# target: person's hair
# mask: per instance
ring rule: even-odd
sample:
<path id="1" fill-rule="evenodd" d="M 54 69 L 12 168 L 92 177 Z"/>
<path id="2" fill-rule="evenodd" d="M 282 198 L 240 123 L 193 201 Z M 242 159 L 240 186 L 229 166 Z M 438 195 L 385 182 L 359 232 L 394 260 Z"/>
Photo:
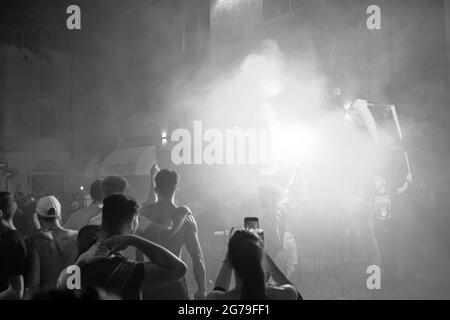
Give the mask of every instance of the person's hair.
<path id="1" fill-rule="evenodd" d="M 97 179 L 93 181 L 90 186 L 90 193 L 91 197 L 94 202 L 101 202 L 103 199 L 102 185 L 102 181 L 101 179 Z"/>
<path id="2" fill-rule="evenodd" d="M 127 187 L 127 180 L 123 177 L 116 175 L 114 176 L 109 176 L 103 179 L 101 183 L 102 195 L 103 199 L 104 199 L 113 194 L 120 194 L 124 193 L 124 192 Z"/>
<path id="3" fill-rule="evenodd" d="M 16 198 L 16 200 L 18 204 L 19 207 L 23 210 L 27 208 L 32 208 L 33 212 L 34 212 L 37 203 L 36 199 L 32 196 L 31 195 L 27 195 L 19 200 L 18 202 Z"/>
<path id="4" fill-rule="evenodd" d="M 1 192 L 0 193 L 0 209 L 2 212 L 2 216 L 0 217 L 4 220 L 8 220 L 12 218 L 14 213 L 12 210 L 12 206 L 15 201 L 14 196 L 9 192 L 3 191 Z"/>
<path id="5" fill-rule="evenodd" d="M 89 225 L 82 227 L 79 231 L 77 236 L 78 256 L 77 258 L 82 254 L 88 250 L 96 241 L 101 230 L 101 227 L 96 225 Z"/>
<path id="6" fill-rule="evenodd" d="M 137 214 L 138 210 L 138 205 L 135 199 L 129 196 L 121 194 L 114 194 L 104 199 L 103 203 L 102 214 L 102 230 L 106 232 L 109 236 L 120 233 L 121 229 L 125 226 L 130 223 Z"/>
<path id="7" fill-rule="evenodd" d="M 254 232 L 243 230 L 237 230 L 230 239 L 228 246 L 228 258 L 236 273 L 242 278 L 243 282 L 241 290 L 241 300 L 263 300 L 267 299 L 266 282 L 263 264 L 264 251 L 261 240 L 258 237 Z"/>
<path id="8" fill-rule="evenodd" d="M 156 176 L 155 179 L 155 188 L 156 192 L 162 195 L 167 196 L 171 196 L 175 191 L 178 185 L 180 178 L 180 177 L 175 171 L 167 169 L 162 169 L 164 170 L 159 171 Z"/>

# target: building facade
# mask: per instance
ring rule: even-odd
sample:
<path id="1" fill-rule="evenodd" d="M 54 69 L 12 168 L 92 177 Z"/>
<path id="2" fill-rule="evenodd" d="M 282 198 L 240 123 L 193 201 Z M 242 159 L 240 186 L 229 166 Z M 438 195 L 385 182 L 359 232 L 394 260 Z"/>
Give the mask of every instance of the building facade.
<path id="1" fill-rule="evenodd" d="M 73 188 L 74 179 L 83 163 L 87 159 L 102 146 L 104 137 L 99 129 L 106 113 L 103 97 L 105 89 L 103 80 L 105 73 L 98 61 L 82 55 L 75 55 L 60 51 L 50 51 L 50 61 L 42 60 L 32 56 L 27 56 L 22 52 L 13 48 L 2 48 L 0 55 L 0 155 L 8 163 L 8 167 L 17 168 L 17 175 L 8 179 L 3 173 L 1 178 L 2 190 L 7 186 L 11 192 L 20 184 L 23 192 L 36 194 L 49 193 L 63 194 Z"/>

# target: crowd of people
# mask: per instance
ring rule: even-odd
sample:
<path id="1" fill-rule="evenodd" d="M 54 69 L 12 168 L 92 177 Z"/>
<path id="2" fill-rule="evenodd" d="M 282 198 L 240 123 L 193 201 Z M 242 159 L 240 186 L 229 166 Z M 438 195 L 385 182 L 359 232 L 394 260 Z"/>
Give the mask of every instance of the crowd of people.
<path id="1" fill-rule="evenodd" d="M 160 170 L 155 164 L 151 171 L 151 180 L 148 200 L 140 207 L 133 197 L 126 194 L 128 185 L 125 177 L 113 176 L 95 180 L 90 187 L 91 202 L 89 206 L 76 211 L 63 224 L 61 204 L 54 195 L 44 195 L 36 202 L 29 198 L 20 205 L 21 219 L 14 218 L 19 209 L 14 194 L 0 191 L 0 299 L 84 299 L 181 300 L 190 298 L 186 281 L 187 264 L 181 260 L 182 247 L 185 246 L 191 258 L 193 273 L 197 286 L 193 299 L 302 299 L 301 295 L 276 264 L 272 255 L 276 255 L 283 241 L 278 228 L 283 215 L 274 215 L 274 221 L 267 220 L 267 235 L 264 240 L 256 231 L 245 229 L 237 230 L 230 235 L 227 253 L 212 292 L 206 291 L 205 261 L 199 239 L 197 223 L 189 207 L 176 204 L 175 197 L 179 184 L 180 176 L 174 171 L 166 169 Z M 73 283 L 73 270 L 78 269 L 80 278 Z M 235 286 L 230 288 L 233 271 L 235 276 Z M 265 210 L 276 209 L 268 201 Z"/>
<path id="2" fill-rule="evenodd" d="M 174 170 L 161 170 L 154 164 L 150 174 L 150 190 L 147 201 L 140 205 L 127 192 L 129 182 L 122 176 L 110 176 L 93 181 L 90 186 L 88 204 L 63 219 L 63 208 L 55 195 L 44 195 L 37 200 L 19 193 L 0 192 L 0 299 L 49 299 L 53 297 L 86 299 L 90 298 L 162 300 L 211 299 L 302 299 L 296 287 L 300 282 L 302 248 L 309 245 L 319 251 L 328 246 L 341 258 L 350 255 L 345 239 L 361 239 L 362 255 L 371 263 L 382 267 L 382 276 L 393 284 L 399 275 L 400 257 L 404 251 L 400 239 L 406 228 L 405 218 L 414 215 L 401 213 L 411 209 L 405 205 L 409 194 L 413 194 L 409 201 L 415 209 L 415 227 L 410 229 L 420 235 L 421 245 L 408 243 L 408 247 L 414 247 L 417 260 L 427 260 L 422 254 L 430 248 L 430 220 L 426 218 L 434 204 L 433 196 L 423 179 L 414 184 L 410 173 L 403 184 L 395 189 L 383 175 L 377 175 L 369 192 L 361 193 L 350 209 L 343 209 L 340 203 L 345 196 L 331 197 L 333 191 L 320 188 L 321 201 L 314 194 L 314 186 L 310 183 L 309 192 L 297 187 L 302 184 L 294 179 L 286 190 L 271 185 L 259 188 L 259 201 L 262 233 L 251 229 L 236 229 L 229 232 L 227 252 L 214 285 L 207 287 L 205 263 L 196 218 L 188 206 L 179 205 L 175 198 L 179 187 L 180 177 Z M 187 282 L 187 264 L 181 259 L 184 246 L 191 259 L 192 273 L 197 289 L 195 293 L 189 292 Z M 69 285 L 74 265 L 80 268 L 80 289 Z M 352 212 L 359 222 L 352 221 L 343 212 Z M 420 272 L 423 265 L 418 264 L 416 273 Z M 257 216 L 250 209 L 247 216 Z M 234 272 L 234 287 L 231 286 Z"/>

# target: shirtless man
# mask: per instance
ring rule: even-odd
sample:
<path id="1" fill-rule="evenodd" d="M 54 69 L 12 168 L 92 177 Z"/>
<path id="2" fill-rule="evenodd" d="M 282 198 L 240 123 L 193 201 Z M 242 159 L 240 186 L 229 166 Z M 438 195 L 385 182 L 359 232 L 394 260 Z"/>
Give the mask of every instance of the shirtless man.
<path id="1" fill-rule="evenodd" d="M 192 259 L 195 279 L 197 283 L 198 289 L 194 299 L 203 299 L 206 297 L 205 288 L 205 267 L 204 260 L 200 244 L 198 238 L 196 222 L 189 208 L 184 206 L 178 206 L 175 204 L 174 197 L 178 187 L 179 180 L 179 176 L 176 172 L 166 169 L 159 171 L 158 166 L 153 166 L 151 175 L 152 179 L 151 186 L 151 194 L 155 190 L 157 198 L 156 202 L 145 205 L 139 213 L 151 221 L 142 237 L 161 245 L 180 258 L 183 245 L 185 245 Z M 145 291 L 142 298 L 150 300 L 155 299 L 160 300 L 185 299 L 189 299 L 186 281 L 184 277 L 183 279 L 171 285 L 159 289 L 155 291 Z M 153 185 L 153 176 L 155 181 L 155 185 Z"/>
<path id="2" fill-rule="evenodd" d="M 27 287 L 30 291 L 52 289 L 56 288 L 57 280 L 59 275 L 63 269 L 75 261 L 77 254 L 77 231 L 65 229 L 61 226 L 61 206 L 58 200 L 53 196 L 47 196 L 39 199 L 36 208 L 36 213 L 37 219 L 41 228 L 38 233 L 26 239 L 26 243 L 28 255 L 28 262 L 26 282 Z"/>

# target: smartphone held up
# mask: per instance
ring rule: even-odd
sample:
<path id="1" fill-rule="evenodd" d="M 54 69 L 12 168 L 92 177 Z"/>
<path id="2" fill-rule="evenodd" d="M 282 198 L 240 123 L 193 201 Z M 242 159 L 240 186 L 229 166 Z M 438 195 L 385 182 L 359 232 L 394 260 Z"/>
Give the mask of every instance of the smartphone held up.
<path id="1" fill-rule="evenodd" d="M 244 226 L 245 230 L 247 230 L 255 232 L 264 244 L 264 232 L 260 227 L 259 222 L 259 218 L 257 217 L 245 217 L 244 220 Z"/>

